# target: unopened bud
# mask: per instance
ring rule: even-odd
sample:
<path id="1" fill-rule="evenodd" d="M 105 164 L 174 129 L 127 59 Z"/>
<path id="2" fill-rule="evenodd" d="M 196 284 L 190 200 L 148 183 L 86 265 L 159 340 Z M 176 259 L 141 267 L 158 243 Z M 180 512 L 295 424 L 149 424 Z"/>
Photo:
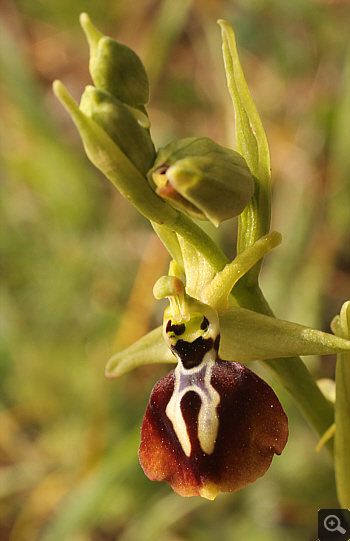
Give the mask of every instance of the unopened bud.
<path id="1" fill-rule="evenodd" d="M 239 153 L 221 146 L 208 138 L 201 137 L 197 138 L 188 138 L 171 143 L 159 151 L 153 167 L 148 174 L 148 180 L 156 185 L 156 193 L 193 217 L 202 220 L 210 220 L 216 227 L 223 221 L 238 215 L 243 211 L 254 193 L 254 180 L 244 159 Z"/>
<path id="2" fill-rule="evenodd" d="M 122 151 L 144 176 L 154 161 L 155 155 L 155 151 L 153 143 L 148 130 L 142 127 L 136 119 L 128 107 L 108 93 L 91 86 L 87 86 L 82 96 L 80 104 L 80 109 L 88 116 L 103 128 Z"/>
<path id="3" fill-rule="evenodd" d="M 90 49 L 90 62 L 89 67 L 91 76 L 96 87 L 111 94 L 123 103 L 133 106 L 140 106 L 146 104 L 149 99 L 149 86 L 148 77 L 144 67 L 140 59 L 135 52 L 125 45 L 120 43 L 113 39 L 105 36 L 98 31 L 91 22 L 87 14 L 81 14 L 80 21 L 89 43 Z"/>

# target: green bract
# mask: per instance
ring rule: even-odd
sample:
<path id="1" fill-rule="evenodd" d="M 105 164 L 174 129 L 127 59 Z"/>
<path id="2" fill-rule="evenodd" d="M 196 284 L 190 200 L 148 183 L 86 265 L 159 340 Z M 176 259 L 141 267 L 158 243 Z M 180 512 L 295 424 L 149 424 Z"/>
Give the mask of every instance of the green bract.
<path id="1" fill-rule="evenodd" d="M 217 226 L 223 221 L 238 215 L 243 211 L 254 193 L 254 180 L 244 159 L 239 153 L 223 147 L 206 137 L 195 137 L 176 141 L 159 150 L 154 164 L 148 175 L 148 179 L 157 186 L 157 193 L 185 212 L 197 219 L 209 220 Z"/>

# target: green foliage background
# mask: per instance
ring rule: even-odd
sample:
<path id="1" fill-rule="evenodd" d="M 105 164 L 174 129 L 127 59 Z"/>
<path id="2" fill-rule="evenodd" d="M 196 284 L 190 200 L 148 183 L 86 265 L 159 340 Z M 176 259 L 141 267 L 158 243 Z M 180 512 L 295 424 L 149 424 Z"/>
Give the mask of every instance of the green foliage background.
<path id="1" fill-rule="evenodd" d="M 251 366 L 272 384 L 290 418 L 290 442 L 263 478 L 236 494 L 219 496 L 213 503 L 198 498 L 182 499 L 167 486 L 148 481 L 136 460 L 140 425 L 152 386 L 167 370 L 161 366 L 140 369 L 112 382 L 104 378 L 104 365 L 110 354 L 134 341 L 160 322 L 164 304 L 153 302 L 152 285 L 167 267 L 167 255 L 149 226 L 88 161 L 74 126 L 51 92 L 52 81 L 59 77 L 77 99 L 90 81 L 88 70 L 88 48 L 78 22 L 79 12 L 86 11 L 100 30 L 135 49 L 144 62 L 151 79 L 150 115 L 154 140 L 159 147 L 178 137 L 208 135 L 221 144 L 234 147 L 233 113 L 224 75 L 218 17 L 228 20 L 235 30 L 245 76 L 266 130 L 272 158 L 273 188 L 273 228 L 282 232 L 284 244 L 268 257 L 263 267 L 262 287 L 277 316 L 330 332 L 329 323 L 348 296 L 350 287 L 349 80 L 347 44 L 349 13 L 345 1 L 288 0 L 168 0 L 4 1 L 0 9 L 2 202 L 1 207 L 1 459 L 1 540 L 22 541 L 225 541 L 317 540 L 317 509 L 337 507 L 332 466 L 326 451 L 315 454 L 316 439 L 287 394 L 257 363 Z M 231 258 L 234 254 L 236 222 L 232 221 L 212 232 Z M 315 378 L 334 378 L 334 357 L 306 359 Z"/>

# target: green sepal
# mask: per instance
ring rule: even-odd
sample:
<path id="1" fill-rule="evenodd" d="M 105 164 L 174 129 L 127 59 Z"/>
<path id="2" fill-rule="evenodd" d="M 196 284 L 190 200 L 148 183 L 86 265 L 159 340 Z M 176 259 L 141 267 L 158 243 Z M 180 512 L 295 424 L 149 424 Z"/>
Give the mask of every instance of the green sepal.
<path id="1" fill-rule="evenodd" d="M 91 86 L 87 86 L 81 98 L 80 109 L 106 131 L 110 137 L 141 173 L 145 175 L 154 162 L 155 156 L 155 149 L 148 130 L 144 129 L 135 118 L 130 109 L 117 99 L 110 94 L 104 91 Z"/>
<path id="2" fill-rule="evenodd" d="M 225 360 L 244 363 L 256 360 L 273 359 L 284 357 L 293 357 L 297 355 L 324 355 L 345 352 L 350 356 L 350 341 L 330 334 L 297 324 L 281 320 L 245 309 L 230 307 L 224 315 L 219 317 L 221 332 L 221 338 L 219 354 Z M 123 351 L 116 354 L 109 360 L 106 370 L 107 377 L 115 378 L 139 366 L 156 363 L 169 363 L 176 362 L 175 358 L 167 347 L 162 334 L 162 327 L 160 326 Z"/>
<path id="3" fill-rule="evenodd" d="M 222 267 L 227 261 L 224 255 L 218 265 L 207 255 L 214 255 L 204 235 L 203 240 L 205 244 L 209 249 L 208 252 L 201 251 L 191 242 L 173 230 L 160 224 L 152 223 L 153 228 L 169 252 L 180 268 L 186 278 L 186 293 L 194 299 L 201 300 L 201 291 L 213 278 L 217 272 L 218 266 Z"/>
<path id="4" fill-rule="evenodd" d="M 116 378 L 140 366 L 158 363 L 177 363 L 176 359 L 167 346 L 164 340 L 162 326 L 153 330 L 129 347 L 111 357 L 107 363 L 105 373 L 107 378 Z"/>
<path id="5" fill-rule="evenodd" d="M 236 360 L 241 362 L 308 355 L 326 355 L 341 352 L 350 352 L 350 341 L 318 330 L 295 323 L 282 320 L 242 308 L 229 308 L 225 314 L 220 317 L 221 335 L 221 344 L 220 353 L 226 360 Z"/>

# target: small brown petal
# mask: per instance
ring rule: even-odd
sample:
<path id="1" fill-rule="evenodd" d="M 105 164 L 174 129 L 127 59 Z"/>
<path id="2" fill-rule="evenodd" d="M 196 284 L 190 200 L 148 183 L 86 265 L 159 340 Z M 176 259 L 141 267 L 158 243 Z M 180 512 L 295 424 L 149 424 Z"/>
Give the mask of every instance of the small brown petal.
<path id="1" fill-rule="evenodd" d="M 172 423 L 167 416 L 165 411 L 174 389 L 174 370 L 157 383 L 153 389 L 142 425 L 139 458 L 145 473 L 151 480 L 166 481 L 182 496 L 203 496 L 213 500 L 218 492 L 232 492 L 241 488 L 261 477 L 269 468 L 274 454 L 281 454 L 288 437 L 288 421 L 280 403 L 270 386 L 246 367 L 237 363 L 217 359 L 212 369 L 211 384 L 220 394 L 220 402 L 217 408 L 219 427 L 214 450 L 210 455 L 203 452 L 197 435 L 198 415 L 201 404 L 200 396 L 194 391 L 188 391 L 182 398 L 181 409 L 186 425 L 191 444 L 190 456 L 186 456 L 174 431 Z"/>

